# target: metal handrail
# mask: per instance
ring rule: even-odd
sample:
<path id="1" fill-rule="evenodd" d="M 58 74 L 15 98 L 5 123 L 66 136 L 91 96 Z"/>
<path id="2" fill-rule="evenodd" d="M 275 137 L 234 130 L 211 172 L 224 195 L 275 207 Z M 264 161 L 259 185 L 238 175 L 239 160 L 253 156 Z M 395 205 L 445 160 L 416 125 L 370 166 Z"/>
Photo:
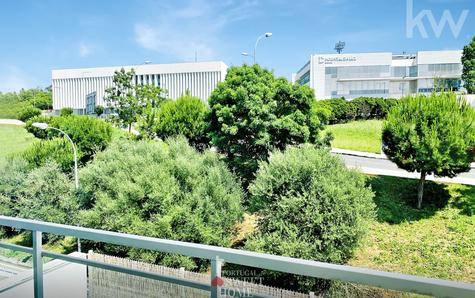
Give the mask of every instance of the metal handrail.
<path id="1" fill-rule="evenodd" d="M 212 273 L 211 278 L 220 277 L 221 262 L 225 262 L 305 276 L 350 282 L 394 290 L 446 297 L 475 297 L 475 285 L 471 284 L 397 273 L 386 272 L 363 268 L 319 262 L 294 258 L 221 247 L 134 235 L 59 224 L 10 217 L 0 216 L 0 226 L 4 226 L 33 231 L 33 246 L 32 250 L 35 276 L 35 280 L 42 281 L 42 265 L 39 261 L 42 256 L 46 256 L 97 267 L 98 263 L 90 260 L 76 260 L 72 257 L 41 251 L 41 233 L 49 233 L 58 235 L 69 236 L 100 242 L 182 255 L 197 258 L 212 260 Z M 212 297 L 217 297 L 219 293 L 217 285 L 210 287 Z M 35 283 L 35 297 L 42 297 L 42 285 L 37 288 Z M 0 246 L 15 249 L 11 244 L 0 243 Z"/>

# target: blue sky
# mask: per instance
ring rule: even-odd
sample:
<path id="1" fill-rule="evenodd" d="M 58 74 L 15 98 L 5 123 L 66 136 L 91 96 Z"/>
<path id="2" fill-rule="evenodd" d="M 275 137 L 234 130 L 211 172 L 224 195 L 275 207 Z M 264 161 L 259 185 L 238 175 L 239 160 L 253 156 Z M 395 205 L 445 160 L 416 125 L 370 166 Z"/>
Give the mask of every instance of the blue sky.
<path id="1" fill-rule="evenodd" d="M 413 0 L 414 18 L 423 10 L 428 10 L 438 24 L 445 9 L 458 22 L 464 10 L 469 10 L 457 36 L 446 25 L 438 37 L 427 15 L 420 20 L 428 35 L 424 38 L 416 26 L 412 38 L 407 37 L 406 26 L 407 0 L 273 0 L 223 0 L 219 1 L 189 0 L 152 1 L 148 0 L 80 1 L 45 0 L 39 1 L 1 1 L 0 17 L 0 91 L 5 92 L 25 87 L 46 86 L 50 84 L 51 69 L 138 64 L 147 60 L 157 63 L 193 61 L 197 51 L 198 60 L 222 60 L 229 65 L 240 65 L 248 59 L 240 55 L 242 51 L 252 52 L 256 37 L 267 30 L 275 34 L 270 38 L 262 41 L 258 48 L 257 59 L 259 63 L 273 70 L 276 75 L 288 77 L 305 63 L 311 53 L 332 53 L 335 42 L 342 40 L 346 42 L 345 52 L 391 51 L 397 53 L 424 50 L 461 49 L 475 34 L 475 0 Z"/>

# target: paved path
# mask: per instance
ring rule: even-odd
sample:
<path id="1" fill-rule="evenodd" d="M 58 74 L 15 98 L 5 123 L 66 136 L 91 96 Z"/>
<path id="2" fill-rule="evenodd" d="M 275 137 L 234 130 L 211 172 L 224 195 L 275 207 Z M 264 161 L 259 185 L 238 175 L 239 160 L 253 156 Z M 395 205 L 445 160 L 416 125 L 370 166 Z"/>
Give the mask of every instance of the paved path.
<path id="1" fill-rule="evenodd" d="M 13 119 L 0 119 L 0 124 L 14 125 L 18 125 L 21 126 L 25 125 L 25 123 L 19 120 Z"/>
<path id="2" fill-rule="evenodd" d="M 383 158 L 376 158 L 344 154 L 340 153 L 334 153 L 339 155 L 344 160 L 346 165 L 351 168 L 359 168 L 362 172 L 368 174 L 381 175 L 419 179 L 419 173 L 410 173 L 404 170 L 398 168 L 395 164 L 388 160 Z M 466 184 L 471 185 L 475 185 L 475 167 L 469 172 L 460 174 L 454 178 L 436 178 L 428 175 L 427 180 L 430 180 L 442 182 Z"/>

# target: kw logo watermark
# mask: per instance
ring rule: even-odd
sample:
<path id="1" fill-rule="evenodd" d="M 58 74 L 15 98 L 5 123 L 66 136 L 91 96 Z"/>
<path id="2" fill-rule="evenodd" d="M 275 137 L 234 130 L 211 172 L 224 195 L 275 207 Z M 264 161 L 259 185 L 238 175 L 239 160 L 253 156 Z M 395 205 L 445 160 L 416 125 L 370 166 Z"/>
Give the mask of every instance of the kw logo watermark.
<path id="1" fill-rule="evenodd" d="M 415 28 L 417 28 L 422 38 L 427 39 L 429 36 L 426 29 L 424 22 L 424 18 L 427 18 L 435 36 L 438 38 L 440 37 L 445 27 L 448 25 L 455 39 L 458 37 L 464 25 L 469 13 L 469 9 L 464 9 L 461 13 L 456 23 L 451 13 L 448 9 L 444 10 L 441 18 L 438 24 L 431 10 L 427 9 L 422 10 L 414 17 L 414 0 L 406 0 L 406 38 L 413 38 L 414 34 Z"/>

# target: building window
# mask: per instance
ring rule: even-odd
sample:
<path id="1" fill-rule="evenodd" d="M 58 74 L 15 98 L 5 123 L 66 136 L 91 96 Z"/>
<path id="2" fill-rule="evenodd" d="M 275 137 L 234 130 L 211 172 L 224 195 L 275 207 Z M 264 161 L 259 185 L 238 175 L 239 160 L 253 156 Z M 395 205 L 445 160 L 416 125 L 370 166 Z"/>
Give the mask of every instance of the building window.
<path id="1" fill-rule="evenodd" d="M 303 85 L 307 84 L 310 80 L 310 71 L 308 71 L 300 77 L 297 81 L 297 82 L 299 85 Z"/>
<path id="2" fill-rule="evenodd" d="M 96 92 L 92 92 L 86 96 L 86 106 L 85 113 L 89 115 L 93 114 L 95 113 L 96 97 Z"/>

